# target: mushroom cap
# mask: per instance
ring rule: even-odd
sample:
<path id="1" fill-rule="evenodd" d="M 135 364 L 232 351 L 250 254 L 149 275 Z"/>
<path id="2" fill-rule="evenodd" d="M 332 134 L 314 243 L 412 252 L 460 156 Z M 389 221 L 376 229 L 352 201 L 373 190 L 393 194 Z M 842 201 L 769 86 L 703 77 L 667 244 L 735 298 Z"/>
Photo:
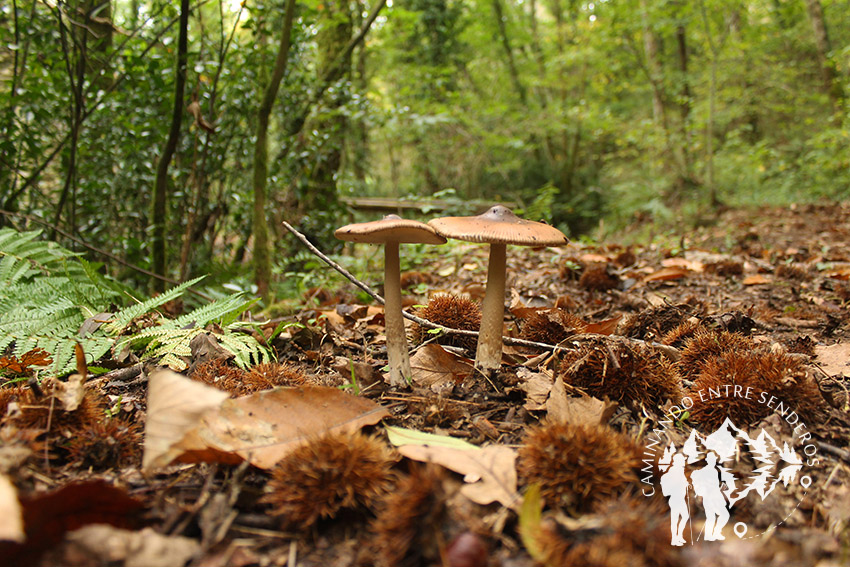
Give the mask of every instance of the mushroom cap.
<path id="1" fill-rule="evenodd" d="M 428 222 L 440 235 L 450 238 L 479 243 L 496 243 L 542 247 L 566 245 L 569 241 L 560 230 L 546 224 L 519 218 L 507 207 L 496 205 L 479 215 L 468 217 L 449 217 L 434 219 Z"/>
<path id="2" fill-rule="evenodd" d="M 403 219 L 396 215 L 388 215 L 380 220 L 346 225 L 336 230 L 334 234 L 339 239 L 352 242 L 380 244 L 391 242 L 407 243 L 444 244 L 447 240 L 442 236 L 436 233 L 435 229 L 424 223 L 413 220 Z"/>

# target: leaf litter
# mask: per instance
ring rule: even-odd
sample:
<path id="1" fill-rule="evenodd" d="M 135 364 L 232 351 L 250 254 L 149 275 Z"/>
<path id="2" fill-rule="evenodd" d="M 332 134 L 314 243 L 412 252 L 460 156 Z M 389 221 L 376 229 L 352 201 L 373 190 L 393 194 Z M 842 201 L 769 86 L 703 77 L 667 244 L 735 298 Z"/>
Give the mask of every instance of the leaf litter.
<path id="1" fill-rule="evenodd" d="M 330 302 L 318 310 L 306 302 L 298 314 L 270 323 L 265 335 L 284 325 L 271 344 L 279 361 L 298 369 L 298 379 L 277 387 L 272 379 L 248 381 L 245 374 L 228 373 L 229 360 L 202 368 L 221 354 L 211 333 L 187 361 L 187 376 L 147 368 L 125 380 L 79 379 L 39 398 L 22 386 L 0 390 L 0 538 L 10 564 L 72 564 L 161 565 L 145 553 L 200 565 L 431 565 L 512 566 L 553 565 L 580 552 L 600 565 L 625 561 L 635 564 L 838 565 L 850 547 L 846 501 L 850 479 L 848 367 L 850 323 L 847 315 L 850 206 L 814 205 L 765 212 L 727 211 L 715 226 L 650 246 L 572 245 L 558 251 L 509 250 L 510 311 L 505 323 L 506 348 L 501 371 L 485 378 L 472 368 L 473 350 L 438 333 L 422 333 L 423 345 L 412 344 L 411 382 L 408 388 L 390 388 L 382 378 L 386 357 L 382 309 L 352 301 L 347 289 L 310 291 Z M 641 498 L 637 479 L 621 488 L 605 487 L 620 499 L 591 506 L 544 506 L 539 487 L 518 473 L 517 457 L 531 428 L 543 425 L 617 432 L 639 446 L 677 399 L 657 400 L 654 383 L 638 371 L 619 387 L 611 390 L 623 369 L 666 368 L 677 381 L 671 390 L 689 394 L 710 369 L 724 368 L 714 352 L 687 354 L 696 332 L 742 336 L 756 360 L 784 360 L 776 388 L 802 395 L 796 384 L 813 384 L 811 432 L 819 451 L 811 473 L 818 490 L 780 489 L 763 504 L 735 510 L 735 519 L 759 525 L 776 520 L 769 506 L 796 509 L 770 537 L 695 543 L 682 550 L 651 538 L 670 529 L 666 509 Z M 408 291 L 408 304 L 424 305 L 436 292 L 481 300 L 487 259 L 478 247 L 450 244 Z M 335 435 L 359 435 L 369 433 L 369 442 L 346 436 L 353 448 L 381 442 L 392 459 L 368 466 L 346 457 L 345 443 L 333 445 L 341 454 L 321 465 L 289 469 L 309 476 L 342 462 L 332 491 L 318 483 L 288 481 L 274 471 L 291 455 L 328 446 Z M 296 502 L 314 502 L 329 513 L 304 531 L 272 513 L 270 491 L 282 481 Z M 550 336 L 565 318 L 553 310 L 563 310 L 582 321 L 545 349 L 510 342 L 512 338 Z M 145 426 L 144 456 L 124 449 L 139 438 L 121 433 L 124 422 Z M 788 439 L 784 421 L 767 416 L 751 423 Z M 102 444 L 74 448 L 88 428 L 106 432 Z M 684 442 L 684 429 L 668 430 L 669 441 Z M 102 460 L 80 460 L 81 451 L 104 453 Z M 369 486 L 377 487 L 368 497 L 348 493 Z M 26 541 L 20 542 L 19 512 L 25 519 Z M 243 386 L 222 391 L 228 380 Z"/>

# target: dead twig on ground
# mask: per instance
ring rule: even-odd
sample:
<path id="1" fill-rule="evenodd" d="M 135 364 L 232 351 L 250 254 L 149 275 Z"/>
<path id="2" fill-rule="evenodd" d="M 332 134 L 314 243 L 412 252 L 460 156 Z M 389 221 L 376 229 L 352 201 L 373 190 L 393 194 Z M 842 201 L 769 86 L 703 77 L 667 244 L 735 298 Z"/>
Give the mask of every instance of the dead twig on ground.
<path id="1" fill-rule="evenodd" d="M 284 220 L 283 226 L 315 255 L 355 285 L 383 305 L 385 300 L 368 285 L 357 278 L 314 246 L 305 236 Z M 673 361 L 679 360 L 680 356 L 679 350 L 670 346 L 624 337 L 615 337 L 606 335 L 590 334 L 584 334 L 573 337 L 576 342 L 591 339 L 603 339 L 607 341 L 611 340 L 651 347 L 661 352 Z M 574 352 L 576 348 L 537 342 L 503 336 L 503 342 L 507 345 L 534 348 L 555 352 Z M 426 328 L 437 329 L 444 333 L 465 336 L 478 337 L 479 332 L 456 329 L 437 324 L 407 312 L 403 311 L 404 317 Z"/>

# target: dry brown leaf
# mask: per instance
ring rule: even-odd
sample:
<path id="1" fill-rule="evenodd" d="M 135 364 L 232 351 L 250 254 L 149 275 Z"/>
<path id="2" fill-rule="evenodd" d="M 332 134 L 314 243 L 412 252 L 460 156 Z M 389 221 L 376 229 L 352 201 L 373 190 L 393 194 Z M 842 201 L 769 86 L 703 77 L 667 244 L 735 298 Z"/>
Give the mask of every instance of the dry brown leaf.
<path id="1" fill-rule="evenodd" d="M 606 424 L 611 417 L 617 406 L 616 402 L 608 402 L 586 395 L 579 397 L 567 397 L 566 389 L 560 375 L 553 384 L 549 398 L 546 404 L 547 414 L 550 421 L 561 423 L 586 424 Z"/>
<path id="2" fill-rule="evenodd" d="M 767 284 L 771 283 L 771 280 L 763 274 L 755 274 L 744 277 L 742 281 L 742 285 L 758 285 Z"/>
<path id="3" fill-rule="evenodd" d="M 846 265 L 839 265 L 824 271 L 823 275 L 832 279 L 842 280 L 846 280 L 850 279 L 850 266 Z"/>
<path id="4" fill-rule="evenodd" d="M 850 376 L 850 342 L 824 346 L 815 346 L 816 361 L 824 371 L 831 376 L 841 375 Z"/>
<path id="5" fill-rule="evenodd" d="M 89 561 L 85 564 L 100 565 L 120 565 L 124 567 L 170 567 L 176 565 L 184 565 L 200 551 L 200 544 L 195 540 L 180 536 L 161 535 L 149 527 L 138 531 L 131 531 L 110 526 L 97 524 L 85 526 L 66 535 L 63 550 L 66 557 L 72 557 L 77 561 L 84 559 Z"/>
<path id="6" fill-rule="evenodd" d="M 584 332 L 590 334 L 611 335 L 616 329 L 619 323 L 622 318 L 622 314 L 618 314 L 615 316 L 603 321 L 588 324 Z"/>
<path id="7" fill-rule="evenodd" d="M 688 269 L 680 266 L 671 266 L 669 267 L 664 267 L 644 277 L 644 282 L 657 281 L 667 281 L 684 278 L 691 272 Z"/>
<path id="8" fill-rule="evenodd" d="M 523 407 L 528 410 L 541 410 L 546 408 L 546 401 L 552 388 L 552 378 L 543 373 L 535 373 L 524 367 L 519 367 L 516 374 L 521 381 L 519 388 L 526 393 L 526 401 Z"/>
<path id="9" fill-rule="evenodd" d="M 56 400 L 60 403 L 61 409 L 69 412 L 77 410 L 85 395 L 84 378 L 81 374 L 72 374 L 66 382 L 56 381 L 54 385 L 53 394 Z"/>
<path id="10" fill-rule="evenodd" d="M 457 384 L 472 375 L 474 367 L 472 361 L 449 352 L 436 343 L 429 343 L 416 351 L 410 359 L 413 383 L 419 386 L 437 389 L 450 385 Z"/>
<path id="11" fill-rule="evenodd" d="M 460 449 L 452 447 L 416 445 L 402 445 L 397 450 L 407 458 L 422 462 L 432 462 L 464 476 L 465 485 L 461 489 L 462 494 L 477 504 L 485 505 L 498 502 L 507 507 L 518 509 L 521 498 L 517 492 L 516 451 L 508 447 L 497 445 L 473 449 Z"/>
<path id="12" fill-rule="evenodd" d="M 677 257 L 672 258 L 667 258 L 661 261 L 661 266 L 667 268 L 680 268 L 691 271 L 699 272 L 703 272 L 705 268 L 704 264 L 700 261 Z"/>
<path id="13" fill-rule="evenodd" d="M 230 398 L 228 393 L 192 380 L 170 370 L 162 370 L 150 374 L 148 389 L 147 417 L 145 425 L 144 453 L 142 467 L 148 469 L 166 465 L 186 451 L 175 445 L 197 426 L 204 414 L 217 410 L 224 400 Z"/>
<path id="14" fill-rule="evenodd" d="M 21 505 L 19 501 L 16 489 L 9 478 L 5 475 L 0 475 L 0 540 L 6 541 L 21 542 L 25 541 L 25 535 L 23 523 L 23 513 Z"/>
<path id="15" fill-rule="evenodd" d="M 587 264 L 592 263 L 606 263 L 612 260 L 612 257 L 608 255 L 597 254 L 593 253 L 587 253 L 581 255 L 579 259 L 583 263 Z"/>
<path id="16" fill-rule="evenodd" d="M 169 371 L 162 371 L 152 375 L 149 394 L 147 436 L 153 417 L 155 439 L 146 438 L 144 468 L 148 469 L 168 465 L 171 461 L 236 463 L 245 460 L 260 468 L 270 468 L 297 447 L 311 439 L 331 431 L 353 431 L 378 422 L 389 414 L 385 408 L 367 399 L 348 394 L 336 388 L 313 386 L 271 389 L 236 399 L 229 399 L 228 395 Z M 194 392 L 188 400 L 167 395 L 168 391 L 187 393 Z M 183 404 L 191 406 L 187 411 L 180 411 Z M 197 399 L 207 396 L 206 402 L 199 403 Z"/>

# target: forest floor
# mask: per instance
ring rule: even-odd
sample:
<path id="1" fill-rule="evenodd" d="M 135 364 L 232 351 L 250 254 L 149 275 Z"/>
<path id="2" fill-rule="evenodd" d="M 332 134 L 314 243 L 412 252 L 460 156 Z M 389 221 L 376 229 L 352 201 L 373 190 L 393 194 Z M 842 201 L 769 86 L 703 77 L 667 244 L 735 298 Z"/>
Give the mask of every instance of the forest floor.
<path id="1" fill-rule="evenodd" d="M 14 532 L 12 507 L 16 493 L 25 519 L 25 543 L 0 542 L 3 565 L 252 566 L 441 565 L 459 567 L 558 565 L 848 565 L 850 550 L 850 203 L 726 212 L 710 227 L 658 239 L 650 246 L 582 245 L 540 251 L 509 246 L 506 335 L 562 347 L 558 349 L 506 344 L 501 372 L 486 378 L 473 370 L 474 338 L 428 333 L 411 324 L 413 388 L 389 388 L 380 372 L 386 361 L 381 307 L 354 303 L 354 287 L 314 290 L 273 343 L 280 364 L 244 371 L 217 357 L 214 343 L 199 349 L 187 372 L 194 382 L 148 366 L 128 378 L 115 374 L 89 378 L 83 388 L 43 385 L 40 397 L 19 388 L 0 400 L 0 540 Z M 443 292 L 481 300 L 486 276 L 486 247 L 450 241 L 445 252 L 419 271 L 404 273 L 407 306 L 429 304 L 428 318 L 452 327 L 474 326 L 477 308 L 461 301 L 428 301 Z M 681 500 L 689 513 L 681 546 L 671 546 L 671 507 Z M 677 449 L 687 458 L 681 482 L 660 485 Z M 728 506 L 732 513 L 719 541 L 710 541 L 712 509 L 722 517 Z M 269 384 L 285 385 L 284 393 L 256 393 Z M 714 491 L 700 480 L 699 471 L 712 471 Z"/>

